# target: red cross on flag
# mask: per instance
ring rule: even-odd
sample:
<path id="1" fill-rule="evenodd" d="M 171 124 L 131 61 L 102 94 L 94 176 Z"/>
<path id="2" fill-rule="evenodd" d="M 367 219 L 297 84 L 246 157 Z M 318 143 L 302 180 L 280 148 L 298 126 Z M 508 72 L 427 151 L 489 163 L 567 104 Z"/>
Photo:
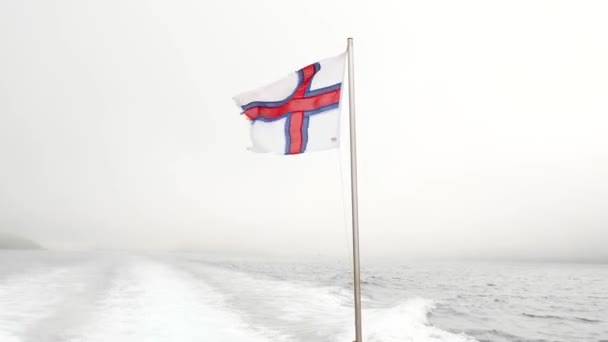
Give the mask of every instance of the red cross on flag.
<path id="1" fill-rule="evenodd" d="M 345 52 L 337 56 L 331 57 L 305 67 L 281 79 L 260 88 L 234 96 L 235 103 L 240 106 L 244 114 L 251 122 L 251 131 L 252 151 L 261 153 L 294 154 L 331 149 L 339 146 L 340 108 L 340 98 L 344 72 Z"/>

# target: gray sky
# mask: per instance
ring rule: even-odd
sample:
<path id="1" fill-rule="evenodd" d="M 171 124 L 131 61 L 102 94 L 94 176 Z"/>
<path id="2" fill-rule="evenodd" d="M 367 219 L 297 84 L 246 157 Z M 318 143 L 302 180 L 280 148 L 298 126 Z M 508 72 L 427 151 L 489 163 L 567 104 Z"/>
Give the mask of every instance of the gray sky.
<path id="1" fill-rule="evenodd" d="M 152 248 L 203 247 L 218 251 L 314 255 L 348 255 L 348 244 L 339 159 L 346 163 L 346 150 L 313 153 L 291 158 L 248 153 L 248 125 L 231 99 L 233 95 L 260 86 L 312 62 L 344 51 L 347 36 L 355 37 L 362 252 L 364 256 L 469 256 L 498 257 L 608 258 L 608 42 L 608 4 L 600 1 L 423 1 L 242 1 L 35 1 L 0 1 L 0 230 L 19 233 L 55 248 L 120 247 Z"/>

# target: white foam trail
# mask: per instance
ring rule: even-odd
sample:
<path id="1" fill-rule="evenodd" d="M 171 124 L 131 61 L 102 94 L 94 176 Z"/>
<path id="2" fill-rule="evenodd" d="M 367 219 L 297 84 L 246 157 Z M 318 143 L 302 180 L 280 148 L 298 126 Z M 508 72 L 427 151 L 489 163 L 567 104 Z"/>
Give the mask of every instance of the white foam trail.
<path id="1" fill-rule="evenodd" d="M 464 334 L 453 334 L 430 325 L 428 321 L 428 315 L 434 307 L 434 303 L 429 300 L 421 298 L 414 298 L 406 301 L 392 308 L 372 309 L 364 310 L 363 314 L 363 318 L 365 341 L 370 342 L 404 342 L 408 341 L 417 342 L 473 342 L 477 340 Z"/>
<path id="2" fill-rule="evenodd" d="M 294 342 L 298 341 L 337 342 L 351 341 L 354 337 L 352 299 L 350 291 L 334 286 L 318 286 L 310 283 L 279 280 L 260 275 L 235 271 L 225 268 L 192 263 L 156 261 L 143 258 L 120 259 L 121 264 L 101 262 L 90 263 L 83 267 L 68 267 L 40 270 L 32 270 L 5 278 L 0 284 L 0 342 L 167 342 L 171 341 L 190 342 L 212 341 L 217 342 Z M 365 342 L 472 342 L 473 338 L 444 331 L 429 324 L 427 317 L 433 306 L 433 302 L 423 299 L 412 299 L 390 308 L 365 309 L 363 313 Z M 191 271 L 180 270 L 177 265 Z"/>
<path id="3" fill-rule="evenodd" d="M 197 264 L 188 266 L 219 288 L 226 297 L 231 297 L 235 305 L 243 304 L 243 308 L 254 321 L 260 317 L 265 318 L 259 323 L 273 326 L 286 334 L 290 334 L 295 341 L 340 342 L 354 340 L 354 333 L 352 301 L 351 293 L 340 288 L 332 286 L 316 286 L 306 283 L 299 283 L 273 279 L 212 266 Z M 365 342 L 472 342 L 476 340 L 463 334 L 454 334 L 430 325 L 427 316 L 434 307 L 434 302 L 420 298 L 407 300 L 392 308 L 364 309 L 363 318 Z"/>
<path id="4" fill-rule="evenodd" d="M 28 330 L 39 321 L 52 314 L 70 291 L 64 285 L 71 273 L 69 268 L 62 268 L 22 274 L 18 274 L 7 279 L 0 286 L 0 342 L 20 342 L 25 340 Z"/>
<path id="5" fill-rule="evenodd" d="M 295 341 L 335 341 L 337 335 L 345 325 L 350 323 L 351 312 L 348 306 L 349 294 L 335 286 L 317 287 L 307 283 L 300 283 L 271 279 L 257 274 L 253 275 L 220 267 L 206 265 L 199 263 L 192 263 L 185 266 L 202 279 L 211 284 L 227 298 L 230 305 L 243 312 L 246 318 L 257 326 L 264 326 L 279 330 L 285 335 L 289 336 Z"/>
<path id="6" fill-rule="evenodd" d="M 99 302 L 96 313 L 92 315 L 91 320 L 65 341 L 76 342 L 130 342 L 134 341 L 161 342 L 177 341 L 184 342 L 204 341 L 225 342 L 256 342 L 281 341 L 282 337 L 269 331 L 257 331 L 240 319 L 238 314 L 223 308 L 225 304 L 221 296 L 203 283 L 167 265 L 146 260 L 139 260 L 124 267 L 112 285 L 106 297 Z"/>

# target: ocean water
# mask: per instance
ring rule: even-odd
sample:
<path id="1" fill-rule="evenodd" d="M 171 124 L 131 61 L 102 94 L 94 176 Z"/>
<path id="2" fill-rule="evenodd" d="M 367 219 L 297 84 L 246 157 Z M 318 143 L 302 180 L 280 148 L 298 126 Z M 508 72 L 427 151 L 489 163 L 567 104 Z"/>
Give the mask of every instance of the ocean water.
<path id="1" fill-rule="evenodd" d="M 346 261 L 208 257 L 196 254 L 64 253 L 41 251 L 0 251 L 0 342 L 118 342 L 127 341 L 150 342 L 180 341 L 247 342 L 352 341 L 354 336 L 350 264 Z M 475 262 L 373 262 L 364 260 L 362 272 L 364 302 L 363 321 L 365 342 L 416 341 L 423 342 L 512 341 L 608 341 L 608 265 L 583 264 Z"/>

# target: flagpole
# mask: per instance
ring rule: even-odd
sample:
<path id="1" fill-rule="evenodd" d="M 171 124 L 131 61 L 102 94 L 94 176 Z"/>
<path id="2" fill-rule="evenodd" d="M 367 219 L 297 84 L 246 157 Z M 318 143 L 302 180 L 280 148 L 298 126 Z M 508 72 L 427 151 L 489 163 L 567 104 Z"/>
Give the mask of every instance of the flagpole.
<path id="1" fill-rule="evenodd" d="M 354 295 L 355 313 L 355 334 L 356 338 L 354 342 L 363 342 L 362 338 L 361 315 L 361 294 L 360 271 L 359 242 L 358 201 L 357 170 L 356 135 L 355 110 L 354 89 L 354 66 L 353 43 L 353 38 L 348 38 L 348 68 L 349 90 L 349 111 L 350 133 L 350 150 L 351 172 L 351 189 L 352 211 L 353 254 Z"/>

